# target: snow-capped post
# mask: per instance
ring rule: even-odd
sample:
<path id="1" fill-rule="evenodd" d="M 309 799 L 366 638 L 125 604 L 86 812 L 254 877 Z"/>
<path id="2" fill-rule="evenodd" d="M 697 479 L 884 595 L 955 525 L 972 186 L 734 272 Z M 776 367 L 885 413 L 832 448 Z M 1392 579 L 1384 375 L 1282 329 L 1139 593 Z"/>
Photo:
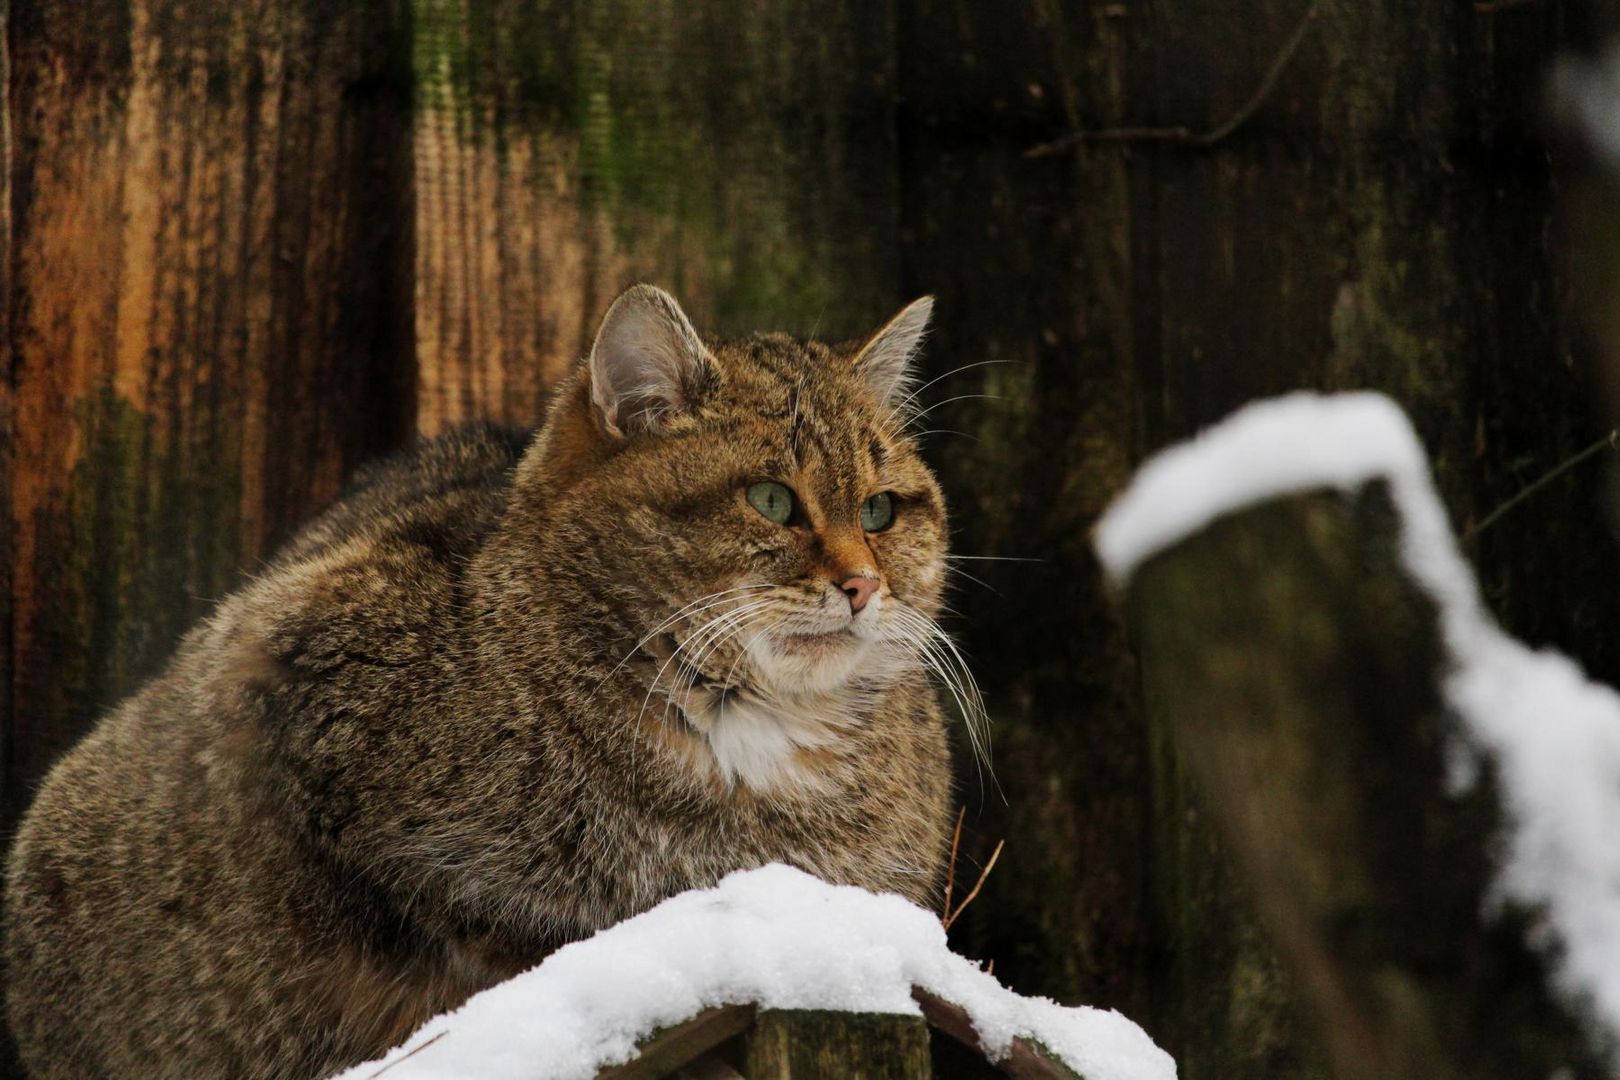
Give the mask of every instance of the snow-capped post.
<path id="1" fill-rule="evenodd" d="M 1176 1063 L 1137 1026 L 1117 1012 L 1019 996 L 976 963 L 950 951 L 938 914 L 896 897 L 826 883 L 794 868 L 772 865 L 730 875 L 713 888 L 684 892 L 639 915 L 551 953 L 541 964 L 427 1022 L 389 1054 L 343 1073 L 335 1080 L 367 1080 L 386 1072 L 388 1080 L 645 1080 L 674 1075 L 784 1080 L 862 1076 L 922 1078 L 934 1075 L 931 1043 L 936 1033 L 944 1045 L 939 1076 L 983 1075 L 992 1068 L 1016 1080 L 1176 1080 Z"/>
<path id="2" fill-rule="evenodd" d="M 1098 528 L 1098 548 L 1121 594 L 1137 644 L 1153 737 L 1171 739 L 1248 886 L 1252 903 L 1313 1007 L 1336 1078 L 1610 1076 L 1597 1048 L 1614 1037 L 1605 1009 L 1607 925 L 1620 909 L 1604 867 L 1580 863 L 1579 818 L 1545 785 L 1525 784 L 1531 750 L 1503 732 L 1511 725 L 1545 739 L 1586 738 L 1581 709 L 1614 696 L 1505 637 L 1489 622 L 1428 483 L 1426 463 L 1403 417 L 1388 399 L 1368 394 L 1263 402 L 1148 464 Z M 1579 766 L 1567 778 L 1574 801 L 1602 810 L 1617 757 L 1593 724 L 1589 789 Z M 1504 724 L 1496 698 L 1543 707 Z M 1563 698 L 1531 680 L 1566 676 L 1579 683 Z M 1529 941 L 1552 942 L 1561 958 L 1555 975 Z M 1548 878 L 1561 876 L 1574 884 L 1566 905 Z M 1541 860 L 1529 874 L 1519 860 L 1537 843 Z"/>

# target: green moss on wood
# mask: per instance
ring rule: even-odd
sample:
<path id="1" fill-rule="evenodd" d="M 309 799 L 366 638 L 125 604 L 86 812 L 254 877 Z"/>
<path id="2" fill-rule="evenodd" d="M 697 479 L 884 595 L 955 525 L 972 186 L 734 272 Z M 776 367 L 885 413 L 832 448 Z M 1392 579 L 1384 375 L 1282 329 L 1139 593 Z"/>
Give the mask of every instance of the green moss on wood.
<path id="1" fill-rule="evenodd" d="M 241 554 L 240 522 L 241 468 L 238 442 L 222 418 L 168 415 L 160 420 L 136 408 L 107 387 L 80 402 L 74 419 L 83 448 L 66 497 L 63 546 L 47 552 L 39 584 L 60 599 L 50 612 L 54 636 L 62 641 L 61 659 L 78 667 L 77 676 L 52 678 L 63 714 L 86 719 L 132 690 L 160 664 L 184 630 L 236 582 Z M 202 421 L 191 431 L 180 426 L 188 421 Z"/>

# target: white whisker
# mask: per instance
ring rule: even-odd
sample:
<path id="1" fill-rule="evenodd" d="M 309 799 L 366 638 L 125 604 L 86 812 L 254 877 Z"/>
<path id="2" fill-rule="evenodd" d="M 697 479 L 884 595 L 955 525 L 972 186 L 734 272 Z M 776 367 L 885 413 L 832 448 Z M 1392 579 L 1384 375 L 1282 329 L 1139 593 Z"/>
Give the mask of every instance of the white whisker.
<path id="1" fill-rule="evenodd" d="M 1026 557 L 1009 557 L 974 555 L 947 555 L 943 557 L 948 561 L 993 561 L 1027 563 L 1044 563 L 1048 560 L 1040 558 Z"/>
<path id="2" fill-rule="evenodd" d="M 686 604 L 656 626 L 638 641 L 615 666 L 598 682 L 598 688 L 621 669 L 631 658 L 656 636 L 684 617 L 691 617 L 728 602 L 725 598 L 740 592 L 775 587 L 768 584 L 749 584 L 708 594 Z"/>
<path id="3" fill-rule="evenodd" d="M 989 771 L 993 784 L 995 779 L 990 759 L 990 719 L 983 703 L 982 694 L 962 654 L 948 634 L 932 619 L 913 608 L 907 606 L 894 609 L 894 618 L 899 627 L 908 632 L 905 642 L 942 684 L 955 702 L 962 717 L 977 767 Z"/>
<path id="4" fill-rule="evenodd" d="M 897 403 L 889 408 L 880 425 L 886 427 L 895 417 L 906 416 L 905 423 L 909 423 L 923 413 L 906 414 L 907 406 L 925 391 L 943 380 L 961 372 L 980 367 L 1010 363 L 1010 360 L 987 360 L 962 365 L 946 372 L 913 389 Z"/>
<path id="5" fill-rule="evenodd" d="M 994 400 L 1004 400 L 1003 395 L 985 394 L 963 394 L 944 399 L 914 413 L 909 417 L 908 422 L 914 422 L 939 408 L 954 402 L 977 399 Z"/>

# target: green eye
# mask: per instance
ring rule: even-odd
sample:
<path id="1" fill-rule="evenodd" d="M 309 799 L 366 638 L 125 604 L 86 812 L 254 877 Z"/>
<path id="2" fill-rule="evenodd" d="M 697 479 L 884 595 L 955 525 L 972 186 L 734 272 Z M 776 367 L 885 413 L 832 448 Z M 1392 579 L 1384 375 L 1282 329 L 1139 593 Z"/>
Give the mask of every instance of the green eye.
<path id="1" fill-rule="evenodd" d="M 860 516 L 862 528 L 868 532 L 877 532 L 886 529 L 893 522 L 893 498 L 888 492 L 880 492 L 870 497 L 862 506 Z"/>
<path id="2" fill-rule="evenodd" d="M 794 505 L 793 495 L 787 487 L 779 483 L 767 481 L 753 484 L 746 489 L 746 497 L 751 506 L 769 520 L 779 525 L 786 525 L 792 516 Z"/>

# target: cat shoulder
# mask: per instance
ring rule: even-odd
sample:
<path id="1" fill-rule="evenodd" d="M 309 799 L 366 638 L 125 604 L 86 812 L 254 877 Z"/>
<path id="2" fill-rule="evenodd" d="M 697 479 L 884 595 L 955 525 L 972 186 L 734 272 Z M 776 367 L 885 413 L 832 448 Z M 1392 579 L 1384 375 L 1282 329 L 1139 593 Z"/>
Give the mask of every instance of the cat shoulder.
<path id="1" fill-rule="evenodd" d="M 504 511 L 514 469 L 529 439 L 529 433 L 483 425 L 455 430 L 359 470 L 344 494 L 288 541 L 244 595 L 243 609 L 261 630 L 275 663 L 308 676 L 346 666 L 390 667 L 431 658 L 441 645 L 440 637 L 464 595 L 465 570 Z"/>

